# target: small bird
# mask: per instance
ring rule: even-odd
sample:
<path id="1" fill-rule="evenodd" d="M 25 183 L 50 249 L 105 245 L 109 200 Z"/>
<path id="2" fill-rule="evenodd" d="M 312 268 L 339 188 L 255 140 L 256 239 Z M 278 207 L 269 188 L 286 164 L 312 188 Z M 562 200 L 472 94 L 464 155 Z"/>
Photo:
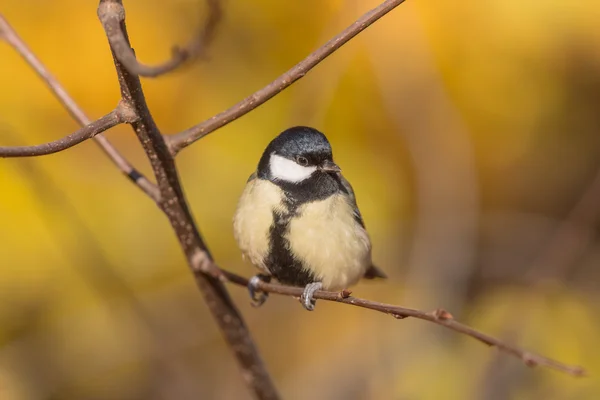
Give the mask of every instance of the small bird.
<path id="1" fill-rule="evenodd" d="M 280 284 L 304 287 L 302 301 L 304 308 L 310 311 L 314 310 L 315 301 L 312 297 L 317 290 L 333 291 L 345 289 L 363 279 L 386 278 L 385 274 L 371 263 L 371 243 L 350 183 L 341 175 L 341 169 L 334 163 L 331 146 L 325 135 L 314 128 L 298 126 L 285 130 L 269 143 L 261 157 L 256 171 L 249 178 L 239 201 L 233 221 L 234 235 L 244 257 L 262 272 L 252 278 L 248 286 L 254 305 L 259 306 L 266 300 L 267 293 L 259 293 L 258 286 L 260 280 L 269 282 L 273 276 Z"/>

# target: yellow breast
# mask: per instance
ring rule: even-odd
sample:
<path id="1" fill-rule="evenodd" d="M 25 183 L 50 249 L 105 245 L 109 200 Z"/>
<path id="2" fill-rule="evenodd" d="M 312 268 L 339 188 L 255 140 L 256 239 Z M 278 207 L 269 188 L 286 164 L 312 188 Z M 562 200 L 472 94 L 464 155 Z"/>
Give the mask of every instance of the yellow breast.
<path id="1" fill-rule="evenodd" d="M 322 281 L 324 290 L 338 290 L 346 288 L 358 282 L 371 264 L 371 245 L 369 237 L 364 228 L 356 222 L 352 205 L 339 193 L 324 200 L 308 203 L 298 209 L 299 218 L 292 218 L 287 236 L 293 255 L 302 261 L 305 267 L 310 269 L 318 280 Z"/>
<path id="2" fill-rule="evenodd" d="M 281 198 L 284 196 L 282 191 L 277 185 L 265 180 L 255 179 L 247 183 L 247 184 L 238 204 L 238 207 L 234 216 L 234 236 L 245 258 L 249 260 L 252 264 L 266 272 L 268 272 L 264 264 L 264 260 L 269 250 L 269 233 L 273 218 L 273 210 L 277 210 L 281 211 Z"/>

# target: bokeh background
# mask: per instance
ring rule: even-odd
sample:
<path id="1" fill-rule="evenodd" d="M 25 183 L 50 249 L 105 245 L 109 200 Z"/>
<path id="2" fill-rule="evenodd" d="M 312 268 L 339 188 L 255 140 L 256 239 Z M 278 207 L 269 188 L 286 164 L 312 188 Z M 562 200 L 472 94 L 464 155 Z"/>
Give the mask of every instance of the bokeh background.
<path id="1" fill-rule="evenodd" d="M 201 231 L 220 265 L 247 276 L 255 271 L 243 263 L 232 236 L 231 221 L 239 194 L 266 144 L 279 132 L 292 125 L 311 125 L 327 133 L 336 159 L 353 185 L 374 244 L 374 260 L 391 276 L 388 282 L 367 282 L 354 288 L 354 295 L 426 310 L 442 307 L 473 327 L 565 362 L 587 367 L 590 377 L 576 379 L 544 368 L 528 369 L 521 362 L 438 326 L 415 320 L 398 321 L 377 313 L 320 301 L 315 312 L 307 314 L 294 299 L 274 296 L 260 310 L 250 307 L 245 289 L 229 287 L 285 399 L 594 399 L 600 397 L 600 321 L 600 237 L 600 8 L 596 0 L 546 1 L 408 0 L 272 101 L 183 151 L 178 160 L 181 177 Z M 149 199 L 122 176 L 92 141 L 64 152 L 36 159 L 0 159 L 0 398 L 9 399 L 249 399 L 235 364 L 198 293 L 166 219 Z M 379 2 L 375 1 L 306 0 L 293 2 L 242 0 L 223 2 L 224 16 L 208 58 L 159 79 L 143 79 L 147 100 L 163 133 L 175 133 L 209 117 L 265 85 Z M 101 117 L 117 104 L 119 91 L 107 43 L 96 15 L 97 1 L 63 0 L 3 0 L 0 10 L 92 118 Z M 10 46 L 0 42 L 0 145 L 34 144 L 56 139 L 79 128 Z M 172 44 L 184 44 L 202 23 L 207 8 L 201 0 L 125 0 L 129 33 L 140 60 L 152 64 L 168 58 Z M 106 134 L 142 172 L 152 174 L 130 128 L 117 127 Z"/>

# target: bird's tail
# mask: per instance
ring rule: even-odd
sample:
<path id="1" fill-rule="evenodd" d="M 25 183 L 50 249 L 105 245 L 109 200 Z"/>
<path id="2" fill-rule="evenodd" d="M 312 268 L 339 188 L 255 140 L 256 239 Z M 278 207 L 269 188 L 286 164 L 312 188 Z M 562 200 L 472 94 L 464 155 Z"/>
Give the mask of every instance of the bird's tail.
<path id="1" fill-rule="evenodd" d="M 367 270 L 364 275 L 365 280 L 366 279 L 374 279 L 378 278 L 387 279 L 387 275 L 380 269 L 374 265 L 371 265 Z"/>

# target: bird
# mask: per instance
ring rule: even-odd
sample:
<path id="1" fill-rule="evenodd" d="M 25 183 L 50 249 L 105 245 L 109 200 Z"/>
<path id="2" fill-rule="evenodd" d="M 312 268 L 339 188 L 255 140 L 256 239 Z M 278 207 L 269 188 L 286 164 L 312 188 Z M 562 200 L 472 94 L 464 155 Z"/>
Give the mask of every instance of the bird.
<path id="1" fill-rule="evenodd" d="M 331 144 L 325 135 L 314 127 L 296 126 L 283 131 L 268 144 L 259 161 L 256 170 L 251 174 L 239 199 L 233 219 L 233 234 L 244 258 L 261 271 L 249 280 L 248 289 L 254 305 L 261 306 L 267 298 L 267 293 L 261 293 L 258 287 L 261 281 L 270 282 L 272 277 L 284 285 L 304 287 L 301 302 L 306 310 L 313 311 L 315 304 L 314 293 L 319 290 L 336 291 L 346 289 L 362 279 L 387 278 L 386 274 L 373 264 L 371 240 L 360 212 L 352 186 L 341 174 L 341 169 L 333 160 Z"/>

